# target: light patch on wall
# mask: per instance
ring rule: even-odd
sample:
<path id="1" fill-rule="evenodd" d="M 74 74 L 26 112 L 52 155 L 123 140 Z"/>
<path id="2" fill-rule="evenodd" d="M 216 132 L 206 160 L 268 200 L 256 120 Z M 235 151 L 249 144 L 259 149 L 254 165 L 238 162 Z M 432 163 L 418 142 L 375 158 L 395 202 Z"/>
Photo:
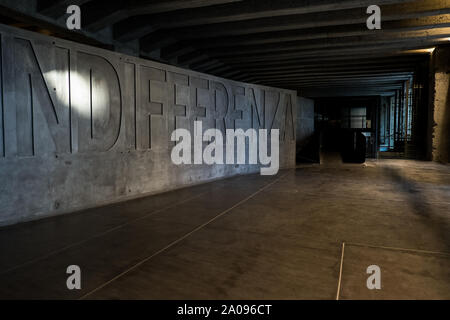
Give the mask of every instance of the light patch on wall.
<path id="1" fill-rule="evenodd" d="M 96 109 L 95 113 L 100 113 L 107 112 L 107 109 L 109 98 L 108 92 L 104 90 L 93 90 L 93 86 L 92 71 L 88 80 L 80 76 L 78 72 L 71 71 L 70 76 L 71 100 L 73 102 L 80 100 L 84 101 L 84 103 L 72 103 L 75 112 L 84 118 L 90 118 L 92 113 L 93 101 Z M 50 86 L 56 88 L 60 80 L 67 77 L 66 71 L 56 70 L 52 70 L 45 73 L 44 77 L 48 82 Z M 69 107 L 68 101 L 59 99 L 58 102 L 67 107 Z M 104 103 L 95 103 L 95 101 L 100 102 Z M 108 84 L 104 84 L 105 88 Z"/>

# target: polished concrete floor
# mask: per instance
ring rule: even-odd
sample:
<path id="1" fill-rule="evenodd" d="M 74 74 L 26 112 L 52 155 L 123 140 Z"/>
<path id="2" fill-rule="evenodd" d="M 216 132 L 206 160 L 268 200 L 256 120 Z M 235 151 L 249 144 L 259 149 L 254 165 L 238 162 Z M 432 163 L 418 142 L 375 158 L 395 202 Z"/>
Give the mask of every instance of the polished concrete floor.
<path id="1" fill-rule="evenodd" d="M 370 161 L 363 165 L 343 165 L 333 161 L 320 165 L 301 166 L 294 170 L 283 171 L 274 177 L 255 175 L 236 177 L 163 194 L 62 216 L 0 229 L 0 298 L 91 299 L 337 299 L 450 299 L 450 167 L 433 163 L 401 160 Z M 66 286 L 66 267 L 77 264 L 81 269 L 81 290 L 68 290 Z M 366 268 L 377 264 L 381 270 L 381 290 L 368 290 Z"/>

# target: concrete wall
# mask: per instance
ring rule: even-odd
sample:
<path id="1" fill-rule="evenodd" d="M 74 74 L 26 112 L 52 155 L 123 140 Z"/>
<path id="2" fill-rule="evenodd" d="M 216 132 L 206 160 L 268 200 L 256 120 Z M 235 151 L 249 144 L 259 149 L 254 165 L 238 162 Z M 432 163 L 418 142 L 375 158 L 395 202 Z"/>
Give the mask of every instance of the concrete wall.
<path id="1" fill-rule="evenodd" d="M 157 63 L 3 26 L 0 26 L 1 47 L 0 134 L 0 225 L 9 224 L 50 215 L 54 215 L 181 187 L 214 179 L 259 171 L 259 165 L 172 165 L 170 153 L 174 143 L 170 141 L 170 135 L 175 128 L 185 128 L 192 131 L 194 120 L 202 120 L 204 129 L 217 127 L 223 131 L 227 128 L 255 128 L 280 129 L 280 166 L 289 168 L 295 164 L 295 140 L 296 92 L 236 82 Z"/>
<path id="2" fill-rule="evenodd" d="M 450 47 L 436 48 L 434 53 L 432 71 L 434 75 L 433 83 L 434 87 L 433 119 L 434 123 L 432 131 L 432 160 L 444 163 L 450 163 L 450 80 Z"/>

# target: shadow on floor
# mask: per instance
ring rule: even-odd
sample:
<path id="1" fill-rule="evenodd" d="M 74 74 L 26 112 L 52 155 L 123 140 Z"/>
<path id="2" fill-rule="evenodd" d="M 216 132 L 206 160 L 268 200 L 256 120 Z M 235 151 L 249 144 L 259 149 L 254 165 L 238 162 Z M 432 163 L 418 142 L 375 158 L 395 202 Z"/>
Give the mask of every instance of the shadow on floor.
<path id="1" fill-rule="evenodd" d="M 434 230 L 434 233 L 438 235 L 446 245 L 447 252 L 450 252 L 450 228 L 447 220 L 433 213 L 433 207 L 429 202 L 425 195 L 421 191 L 419 185 L 414 180 L 403 174 L 399 169 L 392 167 L 383 167 L 384 174 L 389 177 L 407 199 L 414 214 L 422 219 L 424 225 L 428 226 Z"/>

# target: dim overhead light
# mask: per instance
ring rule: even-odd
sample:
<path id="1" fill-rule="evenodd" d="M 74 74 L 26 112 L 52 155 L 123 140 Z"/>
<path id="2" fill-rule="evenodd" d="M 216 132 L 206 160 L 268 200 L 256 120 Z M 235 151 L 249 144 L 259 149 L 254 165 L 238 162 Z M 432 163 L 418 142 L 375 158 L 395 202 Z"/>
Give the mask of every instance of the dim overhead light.
<path id="1" fill-rule="evenodd" d="M 432 54 L 435 49 L 435 47 L 431 47 L 433 48 L 417 49 L 415 49 L 402 51 L 403 53 L 410 54 L 427 54 L 425 53 Z"/>

